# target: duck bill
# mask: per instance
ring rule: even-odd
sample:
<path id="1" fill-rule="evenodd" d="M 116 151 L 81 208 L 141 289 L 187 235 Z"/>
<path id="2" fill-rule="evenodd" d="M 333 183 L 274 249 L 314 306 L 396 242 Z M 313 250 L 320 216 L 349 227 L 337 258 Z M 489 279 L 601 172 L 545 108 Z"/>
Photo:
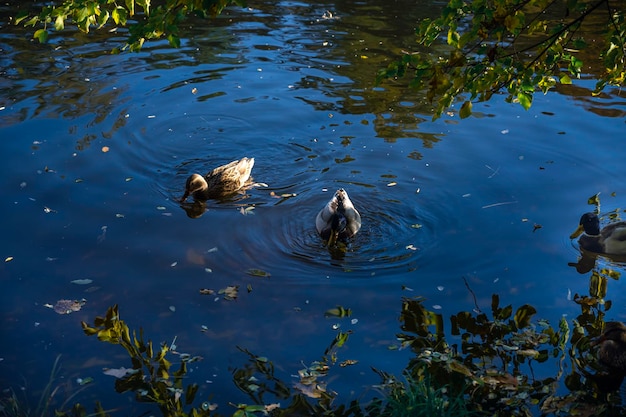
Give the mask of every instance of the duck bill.
<path id="1" fill-rule="evenodd" d="M 188 197 L 190 193 L 187 191 L 186 191 L 182 198 L 180 200 L 181 203 L 185 202 Z"/>
<path id="2" fill-rule="evenodd" d="M 570 235 L 570 239 L 573 239 L 577 237 L 582 234 L 584 230 L 583 225 L 579 225 L 577 229 Z"/>

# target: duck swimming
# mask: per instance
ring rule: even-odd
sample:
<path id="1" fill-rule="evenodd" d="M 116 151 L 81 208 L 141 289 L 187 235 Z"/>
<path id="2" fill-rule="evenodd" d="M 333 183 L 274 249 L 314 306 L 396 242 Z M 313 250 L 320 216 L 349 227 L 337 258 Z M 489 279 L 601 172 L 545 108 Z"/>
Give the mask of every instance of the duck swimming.
<path id="1" fill-rule="evenodd" d="M 592 344 L 599 345 L 598 355 L 598 359 L 601 364 L 607 367 L 608 370 L 614 373 L 626 375 L 626 325 L 620 322 L 606 322 L 604 331 L 600 337 Z"/>
<path id="2" fill-rule="evenodd" d="M 589 212 L 582 215 L 578 228 L 570 235 L 570 240 L 582 235 L 579 239 L 579 243 L 582 248 L 588 251 L 602 254 L 617 255 L 626 255 L 626 222 L 623 221 L 611 223 L 600 230 L 600 222 L 598 216 L 594 213 Z"/>
<path id="3" fill-rule="evenodd" d="M 251 171 L 254 165 L 254 158 L 249 158 L 245 157 L 241 159 L 233 161 L 225 165 L 220 166 L 207 173 L 204 177 L 196 173 L 192 174 L 187 180 L 184 194 L 180 202 L 184 202 L 191 194 L 194 199 L 202 201 L 213 198 L 219 198 L 237 192 L 245 186 L 250 177 Z"/>
<path id="4" fill-rule="evenodd" d="M 323 239 L 328 241 L 329 246 L 333 245 L 339 240 L 345 240 L 355 235 L 359 230 L 361 226 L 361 216 L 354 206 L 345 190 L 342 188 L 335 192 L 333 196 L 324 207 L 316 216 L 316 227 L 317 231 Z"/>

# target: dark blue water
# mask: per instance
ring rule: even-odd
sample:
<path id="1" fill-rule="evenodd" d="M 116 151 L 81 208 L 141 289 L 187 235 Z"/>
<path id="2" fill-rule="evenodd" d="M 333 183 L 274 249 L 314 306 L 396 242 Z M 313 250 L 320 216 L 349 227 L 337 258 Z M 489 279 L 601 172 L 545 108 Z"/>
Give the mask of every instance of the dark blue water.
<path id="1" fill-rule="evenodd" d="M 87 405 L 96 397 L 109 406 L 134 411 L 132 398 L 113 393 L 113 377 L 102 375 L 102 368 L 130 366 L 121 349 L 84 336 L 79 325 L 118 303 L 123 320 L 156 342 L 176 342 L 179 351 L 205 357 L 191 368 L 190 378 L 201 385 L 200 398 L 212 393 L 225 402 L 247 401 L 232 383 L 231 371 L 246 362 L 237 345 L 274 360 L 286 381 L 306 364 L 319 359 L 335 336 L 334 324 L 353 332 L 339 359 L 358 359 L 358 365 L 334 370 L 332 385 L 342 403 L 361 396 L 378 378 L 369 367 L 400 374 L 411 352 L 394 350 L 402 297 L 425 296 L 425 306 L 446 316 L 476 307 L 487 308 L 496 292 L 504 304 L 531 304 L 552 323 L 579 315 L 580 307 L 571 301 L 572 293 L 589 294 L 589 276 L 567 265 L 578 260 L 579 250 L 569 239 L 590 196 L 600 192 L 603 212 L 625 206 L 623 149 L 626 104 L 616 89 L 592 98 L 593 79 L 577 82 L 580 89 L 537 95 L 529 112 L 498 98 L 474 106 L 475 116 L 461 121 L 453 112 L 432 123 L 423 96 L 400 85 L 373 86 L 375 73 L 390 57 L 413 44 L 412 28 L 419 15 L 358 3 L 338 6 L 285 2 L 229 12 L 209 26 L 190 30 L 177 51 L 160 42 L 149 43 L 137 54 L 106 55 L 122 38 L 92 38 L 79 33 L 52 37 L 49 45 L 32 44 L 29 33 L 6 25 L 1 34 L 0 128 L 1 256 L 0 272 L 1 338 L 0 385 L 38 390 L 44 385 L 55 357 L 62 354 L 62 379 L 74 387 L 76 378 L 95 378 L 84 391 Z M 255 157 L 254 180 L 268 184 L 221 202 L 209 201 L 202 216 L 191 219 L 178 203 L 188 176 L 244 156 Z M 314 232 L 314 217 L 336 189 L 344 187 L 363 216 L 363 226 L 343 257 L 332 256 Z M 608 298 L 614 302 L 607 318 L 625 319 L 623 282 L 610 281 Z M 60 299 L 87 299 L 82 311 L 62 316 L 44 306 Z M 235 302 L 200 294 L 202 288 L 218 289 L 239 284 L 239 296 Z M 354 321 L 324 318 L 324 311 L 337 305 L 352 308 Z M 269 278 L 249 275 L 250 268 L 268 272 Z M 81 278 L 94 281 L 86 286 L 73 283 Z M 322 18 L 329 8 L 338 19 Z"/>

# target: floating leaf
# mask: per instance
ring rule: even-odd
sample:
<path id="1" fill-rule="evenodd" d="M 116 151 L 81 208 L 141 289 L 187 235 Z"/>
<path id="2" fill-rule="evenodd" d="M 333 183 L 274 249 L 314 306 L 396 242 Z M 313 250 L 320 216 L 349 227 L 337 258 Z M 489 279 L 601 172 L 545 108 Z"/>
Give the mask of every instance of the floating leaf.
<path id="1" fill-rule="evenodd" d="M 229 286 L 225 288 L 218 291 L 218 294 L 224 295 L 224 299 L 229 300 L 233 300 L 237 298 L 238 296 L 238 290 L 239 286 L 237 285 L 235 286 Z"/>
<path id="2" fill-rule="evenodd" d="M 259 277 L 268 277 L 268 279 L 271 275 L 271 274 L 267 272 L 260 269 L 256 269 L 252 268 L 246 271 L 247 274 L 252 276 Z"/>
<path id="3" fill-rule="evenodd" d="M 107 146 L 103 146 L 101 149 L 102 152 L 105 153 L 109 152 L 110 148 Z"/>
<path id="4" fill-rule="evenodd" d="M 200 289 L 200 294 L 205 295 L 211 295 L 215 294 L 215 291 L 211 289 Z"/>
<path id="5" fill-rule="evenodd" d="M 53 307 L 54 311 L 59 314 L 69 314 L 73 312 L 80 311 L 82 307 L 86 302 L 84 299 L 79 301 L 77 300 L 67 300 L 63 299 L 58 301 Z"/>
<path id="6" fill-rule="evenodd" d="M 126 377 L 127 375 L 131 375 L 136 373 L 140 371 L 138 370 L 123 367 L 115 369 L 106 369 L 102 372 L 106 375 L 113 376 L 116 378 L 120 379 Z"/>
<path id="7" fill-rule="evenodd" d="M 389 187 L 396 186 L 397 184 L 397 182 L 391 182 L 386 185 Z"/>
<path id="8" fill-rule="evenodd" d="M 338 305 L 336 308 L 332 308 L 326 311 L 324 314 L 325 317 L 340 317 L 338 318 L 346 317 L 350 317 L 352 313 L 352 309 L 348 308 L 347 309 L 342 306 Z"/>
<path id="9" fill-rule="evenodd" d="M 5 262 L 9 262 L 13 260 L 15 258 L 12 256 L 8 256 L 10 257 L 5 258 Z"/>

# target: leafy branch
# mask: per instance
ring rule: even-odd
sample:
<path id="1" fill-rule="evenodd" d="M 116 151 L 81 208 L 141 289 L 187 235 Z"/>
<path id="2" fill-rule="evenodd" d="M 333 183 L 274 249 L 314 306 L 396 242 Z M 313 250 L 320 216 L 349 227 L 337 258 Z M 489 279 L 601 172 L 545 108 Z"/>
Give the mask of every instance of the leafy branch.
<path id="1" fill-rule="evenodd" d="M 580 33 L 584 23 L 593 15 L 608 22 L 601 54 L 603 71 L 599 76 L 594 93 L 598 93 L 608 85 L 622 86 L 626 77 L 626 26 L 623 13 L 612 6 L 610 0 L 450 0 L 437 19 L 422 21 L 416 31 L 418 43 L 423 49 L 414 53 L 407 52 L 378 73 L 377 82 L 404 77 L 408 73 L 413 75 L 410 86 L 426 91 L 426 99 L 435 104 L 434 119 L 439 117 L 460 98 L 468 95 L 458 113 L 462 119 L 472 114 L 472 102 L 489 100 L 493 95 L 505 89 L 508 94 L 506 100 L 519 102 L 526 110 L 531 107 L 534 91 L 540 90 L 545 94 L 558 83 L 571 84 L 573 78 L 579 78 L 584 65 L 578 54 L 588 43 Z M 606 10 L 600 15 L 601 6 L 606 6 Z M 544 16 L 556 16 L 549 19 Z M 445 38 L 445 45 L 440 41 Z"/>
<path id="2" fill-rule="evenodd" d="M 68 25 L 73 24 L 81 31 L 87 33 L 93 28 L 100 29 L 106 26 L 113 30 L 117 28 L 128 27 L 129 36 L 126 44 L 123 49 L 128 48 L 132 51 L 139 51 L 147 39 L 167 38 L 170 44 L 175 47 L 180 47 L 179 27 L 188 15 L 193 15 L 205 18 L 209 16 L 214 17 L 220 14 L 224 8 L 232 4 L 244 6 L 245 0 L 172 0 L 158 1 L 152 4 L 151 0 L 66 0 L 62 2 L 54 2 L 49 6 L 43 7 L 39 13 L 33 15 L 30 11 L 24 10 L 17 14 L 14 19 L 15 24 L 22 24 L 28 27 L 40 27 L 34 33 L 33 37 L 43 43 L 47 42 L 49 35 L 49 28 L 53 26 L 56 31 L 61 31 Z M 119 52 L 118 48 L 113 52 Z"/>

